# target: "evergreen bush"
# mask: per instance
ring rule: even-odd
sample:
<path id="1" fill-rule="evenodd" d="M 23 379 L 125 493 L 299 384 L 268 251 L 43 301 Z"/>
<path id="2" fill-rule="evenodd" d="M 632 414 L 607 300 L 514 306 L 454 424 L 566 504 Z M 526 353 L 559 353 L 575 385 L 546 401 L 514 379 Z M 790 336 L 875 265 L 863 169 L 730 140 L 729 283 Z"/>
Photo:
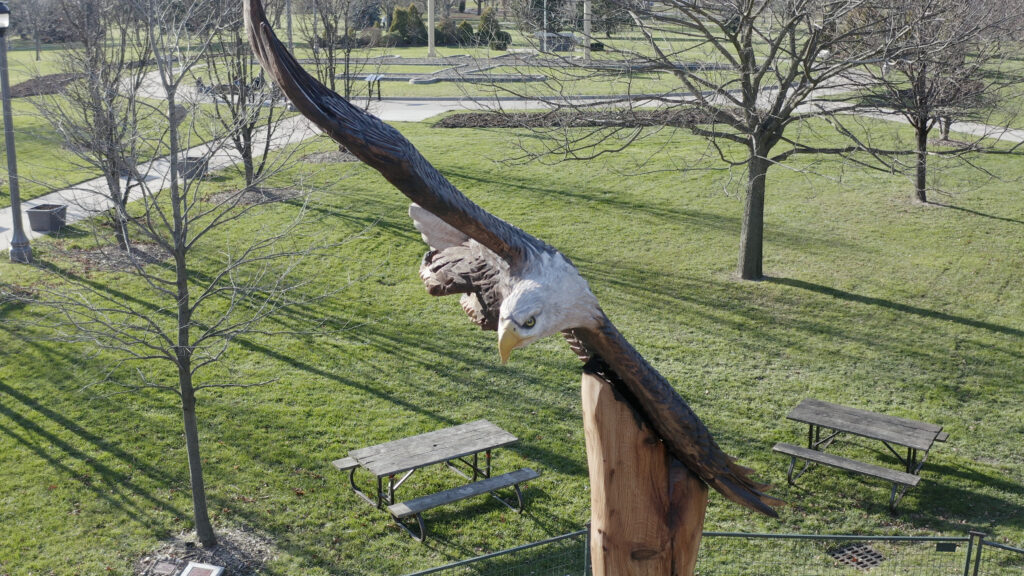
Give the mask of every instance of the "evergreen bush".
<path id="1" fill-rule="evenodd" d="M 458 44 L 465 46 L 473 45 L 475 42 L 475 34 L 472 25 L 467 21 L 463 21 L 457 26 L 456 33 L 456 37 Z"/>

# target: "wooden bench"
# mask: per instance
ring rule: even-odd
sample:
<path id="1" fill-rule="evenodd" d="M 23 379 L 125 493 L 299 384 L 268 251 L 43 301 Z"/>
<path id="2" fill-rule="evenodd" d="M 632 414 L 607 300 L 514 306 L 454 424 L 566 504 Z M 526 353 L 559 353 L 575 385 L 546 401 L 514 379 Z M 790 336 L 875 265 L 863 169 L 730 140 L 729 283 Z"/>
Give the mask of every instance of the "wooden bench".
<path id="1" fill-rule="evenodd" d="M 794 478 L 793 473 L 797 459 L 813 462 L 852 472 L 883 479 L 892 483 L 889 504 L 891 511 L 895 511 L 896 506 L 908 487 L 916 487 L 920 480 L 918 475 L 846 458 L 817 450 L 785 443 L 778 443 L 773 447 L 774 451 L 790 456 L 791 460 L 787 475 L 787 480 L 791 485 L 806 470 L 807 464 Z M 898 486 L 904 486 L 897 497 Z"/>
<path id="2" fill-rule="evenodd" d="M 401 527 L 407 531 L 415 540 L 422 542 L 427 535 L 422 513 L 434 508 L 512 486 L 517 498 L 517 506 L 513 506 L 504 500 L 492 494 L 497 499 L 511 508 L 520 512 L 523 510 L 524 504 L 519 484 L 539 477 L 539 473 L 529 468 L 525 468 L 489 478 L 433 494 L 390 505 L 387 510 Z M 418 535 L 402 521 L 415 515 L 419 528 Z"/>

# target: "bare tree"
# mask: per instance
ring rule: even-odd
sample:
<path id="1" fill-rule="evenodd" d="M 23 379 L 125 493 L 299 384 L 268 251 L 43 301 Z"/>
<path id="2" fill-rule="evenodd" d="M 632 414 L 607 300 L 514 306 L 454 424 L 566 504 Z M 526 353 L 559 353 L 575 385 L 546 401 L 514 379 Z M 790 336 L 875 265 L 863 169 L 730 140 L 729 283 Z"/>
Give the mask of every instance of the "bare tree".
<path id="1" fill-rule="evenodd" d="M 107 378 L 131 390 L 150 389 L 169 391 L 177 397 L 181 410 L 197 540 L 206 547 L 217 543 L 208 512 L 197 417 L 197 392 L 210 388 L 255 385 L 259 383 L 210 380 L 205 370 L 221 360 L 234 341 L 241 335 L 267 329 L 263 321 L 281 309 L 311 300 L 300 296 L 309 278 L 293 278 L 293 273 L 317 247 L 317 241 L 300 226 L 304 210 L 293 220 L 275 229 L 252 230 L 236 243 L 221 231 L 236 224 L 260 204 L 246 203 L 244 192 L 209 196 L 202 195 L 203 180 L 193 161 L 186 169 L 181 155 L 204 133 L 201 155 L 208 160 L 232 143 L 223 129 L 211 138 L 195 124 L 202 116 L 180 106 L 181 88 L 193 78 L 218 29 L 224 25 L 224 14 L 216 0 L 196 0 L 185 5 L 161 0 L 127 0 L 121 9 L 134 11 L 140 36 L 126 35 L 124 41 L 139 40 L 129 52 L 145 47 L 152 58 L 142 91 L 160 114 L 141 124 L 134 136 L 146 150 L 167 152 L 166 162 L 144 163 L 135 169 L 137 189 L 133 193 L 136 203 L 128 206 L 125 224 L 131 231 L 134 249 L 121 259 L 137 278 L 142 295 L 132 298 L 49 267 L 59 278 L 42 289 L 36 302 L 53 312 L 50 329 L 67 339 L 88 342 L 99 349 L 113 351 L 120 359 Z M 116 92 L 124 83 L 96 85 L 106 92 Z"/>
<path id="2" fill-rule="evenodd" d="M 308 0 L 309 9 L 313 12 L 313 18 L 304 19 L 300 25 L 300 31 L 312 47 L 313 62 L 318 80 L 349 99 L 355 95 L 360 81 L 358 77 L 364 68 L 365 59 L 355 57 L 355 52 L 361 46 L 357 31 L 374 23 L 380 10 L 380 2 L 373 0 Z M 366 44 L 372 48 L 373 40 L 367 39 Z M 340 87 L 336 84 L 339 77 L 343 83 Z"/>
<path id="3" fill-rule="evenodd" d="M 139 125 L 156 110 L 140 101 L 140 90 L 145 74 L 145 61 L 152 57 L 148 39 L 141 34 L 134 11 L 121 0 L 61 0 L 59 5 L 74 42 L 62 55 L 62 69 L 75 79 L 60 93 L 34 98 L 33 103 L 65 141 L 65 146 L 81 161 L 100 172 L 106 180 L 105 196 L 111 207 L 108 213 L 119 247 L 129 249 L 127 204 L 132 190 L 139 185 L 140 178 L 134 169 L 143 153 Z"/>
<path id="4" fill-rule="evenodd" d="M 939 126 L 943 143 L 953 146 L 943 151 L 947 155 L 974 152 L 987 131 L 957 143 L 951 143 L 949 131 L 953 120 L 984 122 L 994 122 L 992 113 L 1002 104 L 1000 96 L 1024 82 L 1024 70 L 1009 59 L 1014 38 L 1007 34 L 1013 22 L 1019 21 L 1022 3 L 964 2 L 957 0 L 892 0 L 883 13 L 877 8 L 864 9 L 850 20 L 887 18 L 889 26 L 861 38 L 865 44 L 886 48 L 885 60 L 879 65 L 866 66 L 864 70 L 869 80 L 866 84 L 870 93 L 868 104 L 900 114 L 914 130 L 914 165 L 915 199 L 927 203 L 929 139 L 932 129 Z M 888 163 L 896 167 L 900 160 L 896 156 Z"/>
<path id="5" fill-rule="evenodd" d="M 552 57 L 542 60 L 549 77 L 560 71 L 565 79 L 635 78 L 641 75 L 662 75 L 675 79 L 673 89 L 637 94 L 632 83 L 623 87 L 624 96 L 597 103 L 564 97 L 573 92 L 562 86 L 555 89 L 562 97 L 547 100 L 558 113 L 578 117 L 597 116 L 596 128 L 577 128 L 586 121 L 564 120 L 560 124 L 570 127 L 557 142 L 548 140 L 540 152 L 550 157 L 587 159 L 622 149 L 651 133 L 650 109 L 658 109 L 662 116 L 709 140 L 719 159 L 731 166 L 743 166 L 747 172 L 738 264 L 739 277 L 751 280 L 762 279 L 764 212 L 768 169 L 799 153 L 852 152 L 859 146 L 820 147 L 801 140 L 790 127 L 806 120 L 851 109 L 834 101 L 836 94 L 860 88 L 852 73 L 866 62 L 877 61 L 890 47 L 858 42 L 886 25 L 889 20 L 865 18 L 851 25 L 849 15 L 868 6 L 884 5 L 884 0 L 613 0 L 629 16 L 646 43 L 641 49 L 610 38 L 603 43 L 620 58 L 616 61 L 595 60 L 591 63 Z M 746 151 L 739 159 L 729 146 L 740 146 Z"/>
<path id="6" fill-rule="evenodd" d="M 267 82 L 262 69 L 252 58 L 247 41 L 243 36 L 240 2 L 231 2 L 225 12 L 225 21 L 213 31 L 211 49 L 205 51 L 203 58 L 205 67 L 195 82 L 199 92 L 196 96 L 197 103 L 212 100 L 214 115 L 221 131 L 227 131 L 232 146 L 240 157 L 247 187 L 251 187 L 268 167 L 268 152 L 272 143 L 284 99 L 281 93 Z"/>

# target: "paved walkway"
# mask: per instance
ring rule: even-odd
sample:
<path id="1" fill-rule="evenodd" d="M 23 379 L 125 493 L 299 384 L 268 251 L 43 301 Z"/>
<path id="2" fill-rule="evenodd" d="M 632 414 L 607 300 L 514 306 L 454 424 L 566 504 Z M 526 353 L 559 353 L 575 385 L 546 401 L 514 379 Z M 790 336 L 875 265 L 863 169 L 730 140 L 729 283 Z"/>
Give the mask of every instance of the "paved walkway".
<path id="1" fill-rule="evenodd" d="M 97 178 L 22 203 L 24 229 L 30 240 L 43 234 L 31 231 L 24 210 L 42 204 L 68 204 L 67 221 L 71 223 L 93 216 L 108 209 L 110 205 L 103 191 L 106 185 L 104 178 Z M 451 110 L 469 110 L 485 108 L 489 104 L 461 99 L 423 99 L 419 100 L 388 100 L 371 102 L 370 111 L 385 121 L 422 121 Z M 305 140 L 319 132 L 304 118 L 298 116 L 284 120 L 271 147 L 276 149 Z M 979 137 L 988 137 L 1016 143 L 1024 142 L 1024 130 L 1006 130 L 982 124 L 956 122 L 951 130 Z M 151 189 L 167 187 L 169 163 L 166 157 L 140 165 L 139 173 L 146 175 Z M 8 251 L 10 244 L 12 219 L 10 207 L 0 209 L 0 251 Z M 210 170 L 218 170 L 228 167 L 241 161 L 233 151 L 224 149 L 217 152 L 210 159 Z M 526 109 L 539 106 L 536 101 L 501 101 L 502 109 Z M 869 116 L 892 121 L 904 121 L 900 115 L 880 111 Z M 205 145 L 187 150 L 185 156 L 203 156 L 209 151 Z"/>
<path id="2" fill-rule="evenodd" d="M 22 219 L 25 232 L 30 241 L 44 234 L 31 231 L 25 209 L 44 204 L 67 204 L 67 222 L 73 223 L 95 215 L 109 209 L 111 204 L 106 195 L 106 180 L 100 177 L 26 201 L 22 201 Z M 386 121 L 422 121 L 447 111 L 472 107 L 472 103 L 455 100 L 442 101 L 384 101 L 371 103 L 371 111 Z M 308 139 L 319 132 L 301 115 L 283 121 L 275 133 L 271 148 L 276 149 Z M 151 191 L 166 188 L 169 181 L 169 160 L 165 157 L 139 165 L 139 173 L 145 176 Z M 0 209 L 0 251 L 9 250 L 12 231 L 12 214 L 10 206 Z M 220 170 L 238 163 L 240 159 L 234 150 L 222 149 L 212 155 L 209 162 L 209 170 Z M 209 146 L 202 145 L 187 150 L 182 156 L 203 156 L 209 153 Z"/>

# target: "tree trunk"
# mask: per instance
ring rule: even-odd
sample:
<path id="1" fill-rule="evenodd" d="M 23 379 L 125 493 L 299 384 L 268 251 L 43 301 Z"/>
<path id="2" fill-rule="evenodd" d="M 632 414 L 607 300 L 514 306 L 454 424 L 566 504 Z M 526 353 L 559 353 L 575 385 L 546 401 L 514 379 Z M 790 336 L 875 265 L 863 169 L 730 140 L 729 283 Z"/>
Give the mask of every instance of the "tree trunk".
<path id="1" fill-rule="evenodd" d="M 744 213 L 742 223 L 739 258 L 739 276 L 745 280 L 762 280 L 763 240 L 765 187 L 766 176 L 769 166 L 769 162 L 763 155 L 758 153 L 756 147 L 752 150 L 748 163 L 748 180 Z"/>
<path id="2" fill-rule="evenodd" d="M 612 386 L 597 375 L 585 371 L 582 378 L 583 415 L 591 486 L 592 515 L 591 534 L 592 573 L 596 576 L 692 576 L 702 533 L 708 493 L 707 486 L 672 457 L 650 427 L 640 422 L 632 408 L 616 396 Z"/>
<path id="3" fill-rule="evenodd" d="M 943 141 L 949 141 L 949 135 L 951 127 L 952 118 L 947 116 L 939 119 L 941 133 L 941 137 Z"/>
<path id="4" fill-rule="evenodd" d="M 177 337 L 175 350 L 178 372 L 179 389 L 181 396 L 183 419 L 195 524 L 198 541 L 205 547 L 216 546 L 216 540 L 208 513 L 199 447 L 199 441 L 195 410 L 195 401 L 191 370 L 191 358 L 192 348 L 190 338 L 191 315 L 192 311 L 188 280 L 189 276 L 186 256 L 188 241 L 187 234 L 188 226 L 187 203 L 178 180 L 178 164 L 180 149 L 176 123 L 170 118 L 169 128 L 170 183 L 169 187 L 171 208 L 173 220 L 172 238 L 176 273 L 177 319 Z M 175 87 L 165 85 L 169 114 L 173 114 L 176 104 Z"/>
<path id="5" fill-rule="evenodd" d="M 928 138 L 929 132 L 927 119 L 918 122 L 915 126 L 916 136 L 916 165 L 915 196 L 918 201 L 923 203 L 927 203 L 926 187 L 927 165 L 927 154 Z"/>
<path id="6" fill-rule="evenodd" d="M 242 149 L 241 154 L 243 162 L 245 179 L 247 189 L 254 185 L 256 178 L 255 164 L 253 157 L 254 153 L 253 149 L 254 129 L 248 125 L 241 128 Z"/>
<path id="7" fill-rule="evenodd" d="M 129 239 L 128 235 L 126 214 L 123 203 L 121 201 L 123 197 L 121 189 L 120 172 L 114 168 L 107 169 L 106 179 L 109 193 L 109 198 L 114 204 L 108 211 L 110 220 L 119 249 L 124 250 L 129 250 Z"/>
<path id="8" fill-rule="evenodd" d="M 186 367 L 179 367 L 179 380 L 182 387 L 182 407 L 184 428 L 192 497 L 197 540 L 205 547 L 215 546 L 217 542 L 208 513 L 199 443 L 194 394 L 191 384 L 191 378 Z"/>

